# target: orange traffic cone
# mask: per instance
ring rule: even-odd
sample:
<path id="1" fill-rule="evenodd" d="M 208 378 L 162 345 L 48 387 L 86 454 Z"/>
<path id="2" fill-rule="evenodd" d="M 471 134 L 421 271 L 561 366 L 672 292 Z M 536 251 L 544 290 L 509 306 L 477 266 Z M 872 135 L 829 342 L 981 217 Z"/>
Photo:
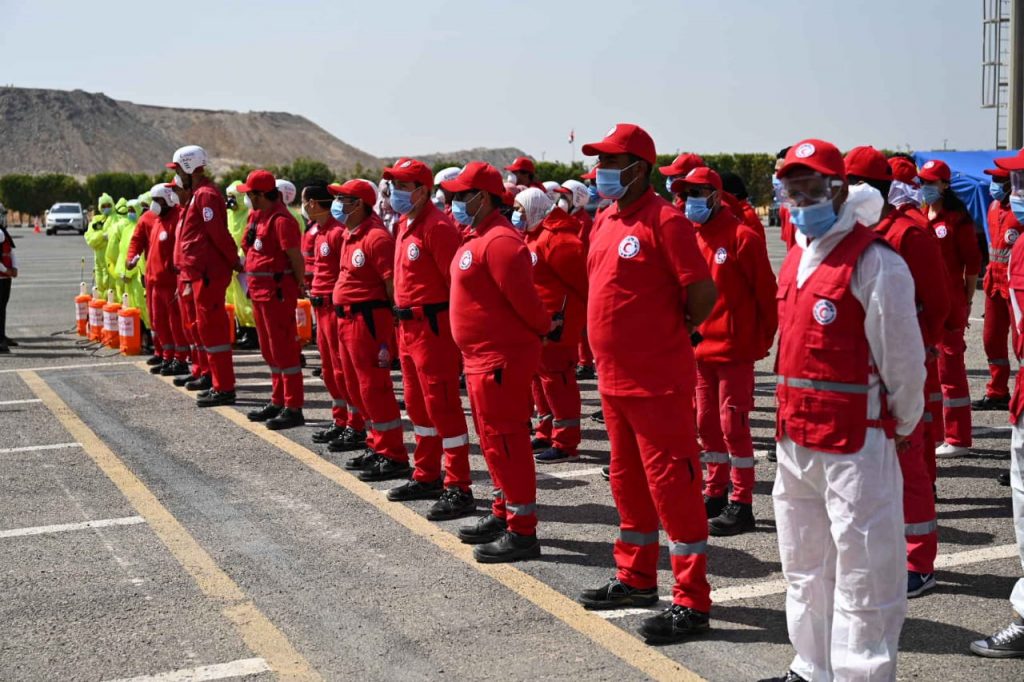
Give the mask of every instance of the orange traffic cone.
<path id="1" fill-rule="evenodd" d="M 34 222 L 34 233 L 38 233 L 37 234 L 42 232 L 38 219 Z"/>
<path id="2" fill-rule="evenodd" d="M 237 324 L 235 312 L 235 306 L 232 304 L 225 304 L 225 308 L 228 319 L 229 333 L 229 343 L 233 346 L 236 341 L 236 324 Z"/>
<path id="3" fill-rule="evenodd" d="M 310 343 L 312 339 L 312 309 L 310 300 L 306 299 L 300 299 L 297 301 L 296 314 L 296 318 L 297 332 L 300 346 L 304 346 Z"/>
<path id="4" fill-rule="evenodd" d="M 90 310 L 89 304 L 93 298 L 87 293 L 87 286 L 85 282 L 80 283 L 80 294 L 75 298 L 76 320 L 76 330 L 78 335 L 84 337 L 88 336 L 88 323 Z"/>
<path id="5" fill-rule="evenodd" d="M 92 299 L 88 305 L 89 321 L 89 341 L 101 342 L 103 337 L 104 325 L 104 315 L 103 310 L 105 303 L 104 299 L 100 296 L 98 288 L 94 286 L 92 290 Z"/>
<path id="6" fill-rule="evenodd" d="M 103 307 L 104 322 L 103 341 L 105 346 L 115 349 L 119 349 L 118 313 L 122 305 L 114 301 L 114 289 L 108 289 L 107 303 Z"/>
<path id="7" fill-rule="evenodd" d="M 121 353 L 125 355 L 139 355 L 141 351 L 141 318 L 139 309 L 130 307 L 128 294 L 124 294 L 121 308 L 118 313 L 119 348 Z"/>

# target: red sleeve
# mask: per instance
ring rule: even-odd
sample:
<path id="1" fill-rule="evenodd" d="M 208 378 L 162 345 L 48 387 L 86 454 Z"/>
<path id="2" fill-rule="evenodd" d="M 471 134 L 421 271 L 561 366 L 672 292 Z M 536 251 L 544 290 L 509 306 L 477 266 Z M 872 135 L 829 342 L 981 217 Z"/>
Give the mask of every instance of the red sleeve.
<path id="1" fill-rule="evenodd" d="M 300 249 L 302 240 L 302 233 L 296 220 L 291 216 L 278 215 L 275 224 L 278 239 L 282 251 L 286 251 L 290 249 Z"/>
<path id="2" fill-rule="evenodd" d="M 942 338 L 945 324 L 949 311 L 948 277 L 944 268 L 934 265 L 943 261 L 941 247 L 937 240 L 931 235 L 915 229 L 908 229 L 901 242 L 901 254 L 906 262 L 914 280 L 916 297 L 922 309 L 918 312 L 922 325 L 927 332 L 930 339 L 937 340 Z"/>
<path id="3" fill-rule="evenodd" d="M 742 203 L 743 215 L 743 222 L 753 229 L 764 242 L 766 238 L 764 226 L 752 205 L 745 201 Z"/>
<path id="4" fill-rule="evenodd" d="M 564 284 L 571 293 L 584 303 L 587 299 L 588 281 L 585 256 L 582 244 L 579 240 L 568 238 L 559 238 L 552 243 L 545 257 L 557 276 Z"/>
<path id="5" fill-rule="evenodd" d="M 143 255 L 148 253 L 150 227 L 147 221 L 140 220 L 136 223 L 133 235 L 129 244 L 126 260 L 130 261 L 137 255 Z"/>
<path id="6" fill-rule="evenodd" d="M 461 243 L 461 237 L 456 227 L 447 220 L 438 220 L 431 230 L 427 232 L 425 239 L 427 248 L 446 284 L 450 289 L 451 283 L 451 264 Z"/>
<path id="7" fill-rule="evenodd" d="M 757 328 L 761 335 L 759 351 L 766 354 L 770 351 L 778 326 L 778 303 L 776 299 L 777 283 L 763 240 L 753 229 L 745 229 L 741 227 L 738 233 L 737 255 L 744 272 L 748 273 L 754 290 L 757 313 Z"/>
<path id="8" fill-rule="evenodd" d="M 654 228 L 658 233 L 657 238 L 660 243 L 660 247 L 675 278 L 684 289 L 691 284 L 711 277 L 707 264 L 702 255 L 697 244 L 695 232 L 690 222 L 674 211 L 671 215 L 658 226 Z"/>
<path id="9" fill-rule="evenodd" d="M 198 193 L 195 199 L 197 203 L 195 213 L 203 223 L 203 227 L 211 242 L 227 263 L 232 269 L 238 262 L 238 248 L 227 227 L 226 205 L 222 198 L 214 191 Z M 212 217 L 206 221 L 207 209 L 212 210 Z"/>
<path id="10" fill-rule="evenodd" d="M 374 228 L 368 236 L 367 243 L 367 254 L 369 262 L 380 277 L 385 280 L 393 279 L 395 246 L 395 241 L 386 230 Z"/>
<path id="11" fill-rule="evenodd" d="M 981 255 L 977 240 L 974 224 L 970 217 L 965 214 L 959 217 L 957 228 L 957 246 L 960 256 L 965 268 L 964 272 L 965 276 L 975 276 L 980 273 L 981 265 Z"/>
<path id="12" fill-rule="evenodd" d="M 529 328 L 539 336 L 546 334 L 550 331 L 551 319 L 535 288 L 533 281 L 531 257 L 525 243 L 518 236 L 498 236 L 488 244 L 485 255 L 492 278 L 503 295 L 513 309 Z"/>

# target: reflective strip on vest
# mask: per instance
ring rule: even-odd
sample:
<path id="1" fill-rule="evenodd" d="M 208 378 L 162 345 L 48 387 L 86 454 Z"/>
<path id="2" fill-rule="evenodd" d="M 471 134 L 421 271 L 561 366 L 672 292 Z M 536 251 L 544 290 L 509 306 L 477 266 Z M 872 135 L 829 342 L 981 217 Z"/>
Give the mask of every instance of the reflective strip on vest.
<path id="1" fill-rule="evenodd" d="M 1009 262 L 1011 251 L 1010 249 L 995 249 L 990 252 L 990 262 L 1005 264 Z"/>
<path id="2" fill-rule="evenodd" d="M 750 457 L 731 457 L 730 460 L 731 466 L 737 468 L 755 468 L 755 461 L 753 457 Z"/>
<path id="3" fill-rule="evenodd" d="M 968 395 L 967 397 L 944 399 L 943 404 L 944 407 L 953 408 L 969 407 L 971 403 L 971 399 Z"/>
<path id="4" fill-rule="evenodd" d="M 224 344 L 226 345 L 211 346 L 205 348 L 205 352 L 210 353 L 214 353 L 231 352 L 231 344 Z"/>
<path id="5" fill-rule="evenodd" d="M 578 418 L 574 419 L 565 419 L 561 420 L 555 419 L 553 422 L 553 426 L 556 428 L 564 428 L 579 427 L 581 424 L 581 420 Z"/>
<path id="6" fill-rule="evenodd" d="M 942 400 L 942 393 L 930 393 L 927 397 L 927 402 L 938 402 Z"/>
<path id="7" fill-rule="evenodd" d="M 724 464 L 730 462 L 728 453 L 720 452 L 706 452 L 701 455 L 700 460 L 703 463 L 709 463 Z"/>
<path id="8" fill-rule="evenodd" d="M 848 383 L 814 380 L 802 378 L 777 376 L 777 385 L 785 385 L 791 388 L 852 394 L 867 394 L 869 391 L 869 386 L 865 384 L 852 384 Z"/>
<path id="9" fill-rule="evenodd" d="M 1009 367 L 1010 363 L 1008 359 L 995 359 L 989 358 L 987 362 L 989 365 L 998 366 L 1004 366 Z"/>
<path id="10" fill-rule="evenodd" d="M 402 425 L 401 418 L 386 422 L 372 422 L 371 428 L 375 431 L 380 432 L 388 431 L 398 429 L 400 429 Z"/>
<path id="11" fill-rule="evenodd" d="M 438 432 L 436 428 L 432 427 L 426 427 L 414 424 L 413 425 L 413 431 L 416 436 L 425 437 L 434 437 L 438 436 Z"/>
<path id="12" fill-rule="evenodd" d="M 281 370 L 279 368 L 272 366 L 268 366 L 271 374 L 279 374 Z"/>
<path id="13" fill-rule="evenodd" d="M 360 410 L 353 404 L 348 404 L 347 407 L 348 411 L 353 415 L 359 414 Z"/>
<path id="14" fill-rule="evenodd" d="M 905 524 L 905 536 L 910 537 L 926 535 L 933 533 L 937 531 L 937 521 L 933 519 L 934 520 L 929 521 L 909 524 Z"/>
<path id="15" fill-rule="evenodd" d="M 461 435 L 445 438 L 442 441 L 442 447 L 446 449 L 469 445 L 469 437 L 467 433 Z"/>
<path id="16" fill-rule="evenodd" d="M 289 269 L 280 273 L 259 271 L 255 272 L 250 272 L 244 273 L 250 277 L 273 277 L 286 274 L 293 274 L 293 270 Z"/>
<path id="17" fill-rule="evenodd" d="M 279 373 L 283 375 L 290 375 L 301 374 L 302 369 L 301 366 L 296 366 L 292 367 L 279 369 Z"/>
<path id="18" fill-rule="evenodd" d="M 347 408 L 348 406 L 347 402 L 342 399 L 333 399 L 332 402 L 332 407 L 343 408 Z"/>
<path id="19" fill-rule="evenodd" d="M 645 546 L 658 544 L 659 540 L 659 535 L 657 531 L 646 533 L 636 531 L 624 530 L 620 529 L 619 536 L 620 542 L 640 546 Z"/>
<path id="20" fill-rule="evenodd" d="M 674 556 L 680 556 L 701 555 L 706 553 L 707 545 L 707 540 L 690 543 L 677 542 L 669 540 L 670 550 L 670 554 Z"/>
<path id="21" fill-rule="evenodd" d="M 518 504 L 506 503 L 506 509 L 508 512 L 517 516 L 523 516 L 534 515 L 536 511 L 536 504 L 534 503 Z"/>

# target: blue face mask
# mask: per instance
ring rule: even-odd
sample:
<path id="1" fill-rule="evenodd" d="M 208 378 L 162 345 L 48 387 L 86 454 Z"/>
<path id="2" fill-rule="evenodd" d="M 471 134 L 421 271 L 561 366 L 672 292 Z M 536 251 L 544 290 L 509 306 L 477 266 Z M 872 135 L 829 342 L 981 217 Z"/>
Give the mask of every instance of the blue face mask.
<path id="1" fill-rule="evenodd" d="M 527 222 L 522 211 L 517 210 L 512 213 L 510 220 L 514 227 L 521 231 L 525 231 L 527 228 Z"/>
<path id="2" fill-rule="evenodd" d="M 330 211 L 333 218 L 341 224 L 345 224 L 348 216 L 345 211 L 343 205 L 340 200 L 336 199 L 332 203 Z"/>
<path id="3" fill-rule="evenodd" d="M 137 215 L 135 212 L 130 211 L 127 213 L 127 217 L 130 221 L 134 221 L 133 222 L 137 220 Z"/>
<path id="4" fill-rule="evenodd" d="M 802 233 L 809 238 L 818 238 L 825 234 L 836 222 L 837 217 L 831 200 L 809 206 L 803 207 L 790 207 L 790 219 L 794 226 Z"/>
<path id="5" fill-rule="evenodd" d="M 989 192 L 993 200 L 1001 202 L 1006 196 L 1007 192 L 1003 183 L 992 181 L 989 188 Z"/>
<path id="6" fill-rule="evenodd" d="M 923 203 L 931 205 L 936 203 L 941 197 L 941 191 L 937 185 L 923 185 L 921 189 Z"/>
<path id="7" fill-rule="evenodd" d="M 595 185 L 591 185 L 587 187 L 589 196 L 589 202 L 600 202 L 600 197 L 598 191 Z"/>
<path id="8" fill-rule="evenodd" d="M 101 208 L 101 213 L 104 215 L 110 215 L 112 211 L 111 207 Z"/>
<path id="9" fill-rule="evenodd" d="M 452 215 L 459 224 L 467 226 L 472 224 L 472 216 L 470 216 L 467 210 L 465 201 L 457 201 L 453 200 L 451 204 L 452 211 Z"/>
<path id="10" fill-rule="evenodd" d="M 629 185 L 623 185 L 621 181 L 621 174 L 624 169 L 610 169 L 598 168 L 596 172 L 596 180 L 597 190 L 600 197 L 606 199 L 616 200 L 622 197 L 627 191 Z M 627 168 L 631 167 L 636 164 L 630 164 Z"/>
<path id="11" fill-rule="evenodd" d="M 1011 195 L 1009 202 L 1012 212 L 1018 221 L 1024 223 L 1024 197 L 1022 197 Z"/>
<path id="12" fill-rule="evenodd" d="M 710 206 L 710 199 L 703 197 L 687 197 L 685 204 L 685 216 L 692 222 L 698 224 L 705 224 L 711 216 L 712 210 Z"/>
<path id="13" fill-rule="evenodd" d="M 390 202 L 392 209 L 396 212 L 402 215 L 406 215 L 412 211 L 414 206 L 411 196 L 413 192 L 400 190 L 392 188 Z"/>

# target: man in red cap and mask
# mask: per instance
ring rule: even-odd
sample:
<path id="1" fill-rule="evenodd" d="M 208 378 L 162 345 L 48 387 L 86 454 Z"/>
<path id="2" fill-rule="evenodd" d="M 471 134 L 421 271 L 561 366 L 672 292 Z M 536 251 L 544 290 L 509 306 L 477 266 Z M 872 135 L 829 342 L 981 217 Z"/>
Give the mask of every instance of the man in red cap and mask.
<path id="1" fill-rule="evenodd" d="M 541 340 L 555 325 L 534 288 L 530 255 L 520 233 L 501 215 L 500 206 L 509 202 L 499 171 L 484 162 L 469 162 L 456 178 L 442 183 L 442 188 L 454 195 L 452 209 L 454 218 L 468 229 L 451 265 L 451 323 L 454 340 L 462 353 L 467 386 L 481 447 L 495 488 L 491 514 L 459 529 L 460 540 L 475 545 L 474 556 L 479 562 L 507 562 L 538 557 L 535 463 L 530 445 L 530 422 L 533 406 L 530 386 L 540 364 Z"/>
<path id="2" fill-rule="evenodd" d="M 403 441 L 401 414 L 391 384 L 390 369 L 395 347 L 393 315 L 391 311 L 393 294 L 394 240 L 373 210 L 376 199 L 375 187 L 365 180 L 351 180 L 341 185 L 331 184 L 328 189 L 336 197 L 331 208 L 332 216 L 345 227 L 339 274 L 333 293 L 333 301 L 338 318 L 339 344 L 343 374 L 351 401 L 366 420 L 368 450 L 345 463 L 345 469 L 358 471 L 360 480 L 375 481 L 404 478 L 409 475 L 408 454 Z"/>
<path id="3" fill-rule="evenodd" d="M 533 160 L 525 156 L 516 158 L 511 165 L 505 167 L 505 169 L 510 175 L 509 179 L 515 184 L 525 187 L 533 187 L 544 190 L 543 184 L 539 183 L 536 178 L 536 168 Z"/>
<path id="4" fill-rule="evenodd" d="M 200 390 L 196 405 L 202 407 L 235 404 L 235 383 L 229 323 L 225 307 L 225 295 L 233 273 L 244 268 L 237 255 L 237 247 L 227 227 L 226 203 L 220 192 L 206 173 L 209 158 L 201 147 L 189 145 L 175 151 L 172 162 L 166 165 L 176 173 L 183 188 L 191 195 L 183 210 L 175 245 L 175 266 L 179 269 L 182 285 L 182 296 L 193 298 L 196 317 L 195 328 L 212 376 L 206 376 L 186 385 L 191 389 Z"/>
<path id="5" fill-rule="evenodd" d="M 715 303 L 715 288 L 688 219 L 650 187 L 650 175 L 656 161 L 655 145 L 648 133 L 636 125 L 615 124 L 602 141 L 583 146 L 583 154 L 598 157 L 596 184 L 600 195 L 613 202 L 597 217 L 588 258 L 589 290 L 587 324 L 598 370 L 598 385 L 611 446 L 610 483 L 620 518 L 620 532 L 613 549 L 618 572 L 606 585 L 584 591 L 579 599 L 587 609 L 602 609 L 653 605 L 658 601 L 657 576 L 660 525 L 667 532 L 674 582 L 672 607 L 642 623 L 640 633 L 651 643 L 677 642 L 709 628 L 710 588 L 706 575 L 707 521 L 701 492 L 702 478 L 694 424 L 694 358 L 689 334 L 708 317 Z"/>
<path id="6" fill-rule="evenodd" d="M 678 208 L 682 209 L 685 204 L 685 197 L 681 197 L 675 194 L 672 189 L 674 183 L 685 176 L 692 170 L 706 165 L 702 157 L 696 154 L 690 153 L 680 153 L 669 166 L 662 166 L 658 168 L 660 174 L 665 176 L 665 186 L 667 191 L 673 198 L 673 202 Z"/>
<path id="7" fill-rule="evenodd" d="M 790 640 L 797 651 L 786 680 L 895 679 L 899 637 L 907 606 L 906 549 L 897 447 L 902 448 L 920 420 L 923 409 L 924 346 L 918 324 L 913 281 L 904 261 L 879 235 L 859 222 L 867 193 L 850 194 L 843 157 L 833 144 L 810 138 L 791 146 L 777 175 L 797 235 L 779 275 L 779 341 L 777 361 L 777 472 L 773 495 L 783 573 L 787 580 L 787 617 Z"/>
<path id="8" fill-rule="evenodd" d="M 892 169 L 882 154 L 871 146 L 861 146 L 848 151 L 844 161 L 849 184 L 854 187 L 869 187 L 883 197 L 879 214 L 870 216 L 874 231 L 882 236 L 903 257 L 914 280 L 918 321 L 925 348 L 926 359 L 930 358 L 932 367 L 937 353 L 936 347 L 942 337 L 949 306 L 945 272 L 938 240 L 931 231 L 906 215 L 906 210 L 893 207 L 888 201 L 892 188 Z M 908 598 L 920 596 L 935 586 L 934 567 L 938 541 L 936 512 L 933 488 L 935 464 L 933 432 L 931 428 L 930 415 L 927 411 L 897 454 L 903 478 L 903 504 L 907 550 Z"/>
<path id="9" fill-rule="evenodd" d="M 383 178 L 391 182 L 391 206 L 399 216 L 395 226 L 394 294 L 406 407 L 415 434 L 414 469 L 409 481 L 389 491 L 389 500 L 436 499 L 426 515 L 432 520 L 451 519 L 467 515 L 476 509 L 471 488 L 468 429 L 459 394 L 460 355 L 452 336 L 449 314 L 450 267 L 461 241 L 460 232 L 446 214 L 437 209 L 431 201 L 433 175 L 430 168 L 419 160 L 402 158 L 393 167 L 384 169 Z M 444 474 L 440 471 L 444 455 Z"/>
<path id="10" fill-rule="evenodd" d="M 697 428 L 704 451 L 702 461 L 706 463 L 708 474 L 704 489 L 710 535 L 727 536 L 753 531 L 755 526 L 752 504 L 754 481 L 754 454 L 748 413 L 753 409 L 754 363 L 768 355 L 777 329 L 776 282 L 763 240 L 723 203 L 723 186 L 719 174 L 704 165 L 694 169 L 671 185 L 672 192 L 685 199 L 685 215 L 696 228 L 697 243 L 711 273 L 718 296 L 711 314 L 698 328 L 699 340 L 695 348 L 697 375 L 696 390 Z"/>
<path id="11" fill-rule="evenodd" d="M 247 414 L 250 421 L 265 422 L 268 429 L 279 430 L 305 425 L 303 412 L 304 390 L 299 344 L 296 336 L 295 313 L 297 300 L 304 290 L 305 263 L 300 250 L 301 232 L 299 225 L 282 200 L 273 175 L 265 170 L 253 170 L 237 189 L 239 193 L 246 194 L 252 206 L 254 218 L 247 227 L 243 243 L 249 297 L 252 302 L 260 349 L 270 368 L 272 383 L 272 396 L 268 404 Z"/>

